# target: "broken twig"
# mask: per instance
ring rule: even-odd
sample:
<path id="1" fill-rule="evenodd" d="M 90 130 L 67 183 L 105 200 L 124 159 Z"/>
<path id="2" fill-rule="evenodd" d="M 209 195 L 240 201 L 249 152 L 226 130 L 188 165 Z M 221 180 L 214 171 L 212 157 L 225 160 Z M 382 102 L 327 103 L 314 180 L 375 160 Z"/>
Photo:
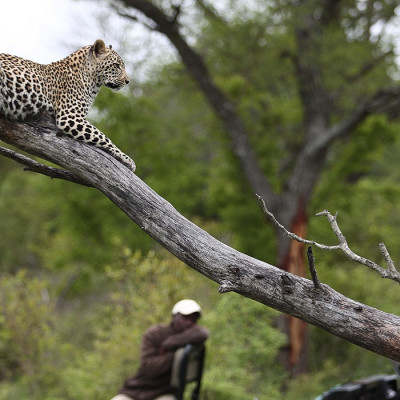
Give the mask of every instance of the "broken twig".
<path id="1" fill-rule="evenodd" d="M 322 288 L 318 277 L 317 272 L 315 268 L 314 256 L 313 255 L 312 248 L 310 245 L 307 250 L 307 253 L 309 268 L 312 279 L 313 282 L 316 289 Z"/>

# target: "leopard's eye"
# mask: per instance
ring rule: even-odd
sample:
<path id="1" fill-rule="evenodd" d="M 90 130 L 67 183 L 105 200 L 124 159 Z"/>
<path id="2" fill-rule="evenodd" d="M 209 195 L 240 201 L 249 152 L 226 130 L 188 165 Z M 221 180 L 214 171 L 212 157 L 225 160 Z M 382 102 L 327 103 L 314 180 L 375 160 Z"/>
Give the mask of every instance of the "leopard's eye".
<path id="1" fill-rule="evenodd" d="M 119 63 L 114 63 L 113 65 L 116 69 L 121 70 L 123 69 L 121 64 Z"/>

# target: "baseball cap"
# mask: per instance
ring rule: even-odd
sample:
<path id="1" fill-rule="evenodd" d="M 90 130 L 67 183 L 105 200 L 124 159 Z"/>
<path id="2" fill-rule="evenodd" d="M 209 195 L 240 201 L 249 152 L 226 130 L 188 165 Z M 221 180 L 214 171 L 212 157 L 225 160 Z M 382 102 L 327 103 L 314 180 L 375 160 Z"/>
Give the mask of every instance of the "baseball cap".
<path id="1" fill-rule="evenodd" d="M 183 315 L 189 315 L 197 312 L 201 314 L 201 308 L 199 304 L 195 301 L 190 299 L 185 299 L 180 301 L 175 304 L 172 310 L 172 314 L 174 315 L 178 313 L 182 314 Z"/>

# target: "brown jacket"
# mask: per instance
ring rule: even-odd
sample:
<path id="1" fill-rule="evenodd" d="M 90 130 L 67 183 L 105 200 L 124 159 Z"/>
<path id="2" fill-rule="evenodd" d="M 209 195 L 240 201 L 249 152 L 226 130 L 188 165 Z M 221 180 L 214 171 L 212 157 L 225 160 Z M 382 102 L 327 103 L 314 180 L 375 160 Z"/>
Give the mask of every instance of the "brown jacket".
<path id="1" fill-rule="evenodd" d="M 189 343 L 194 344 L 198 344 L 202 343 L 208 338 L 209 334 L 208 330 L 203 327 L 196 325 L 182 332 L 177 332 L 170 323 L 170 325 L 156 325 L 149 328 L 143 338 L 141 350 L 141 365 L 136 375 L 126 380 L 119 393 L 124 394 L 136 400 L 151 400 L 163 394 L 175 394 L 175 389 L 170 386 L 172 360 L 176 349 Z"/>

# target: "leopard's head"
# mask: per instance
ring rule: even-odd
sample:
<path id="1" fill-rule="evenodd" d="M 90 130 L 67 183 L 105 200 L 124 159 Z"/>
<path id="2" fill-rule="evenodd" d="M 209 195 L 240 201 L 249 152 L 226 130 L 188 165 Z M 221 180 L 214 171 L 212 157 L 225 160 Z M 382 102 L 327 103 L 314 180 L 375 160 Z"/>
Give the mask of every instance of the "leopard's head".
<path id="1" fill-rule="evenodd" d="M 103 85 L 110 88 L 115 91 L 119 90 L 129 83 L 129 78 L 126 72 L 124 63 L 121 57 L 110 47 L 107 48 L 102 40 L 96 40 L 93 46 L 90 47 L 89 54 L 96 67 L 95 69 L 99 85 Z"/>

